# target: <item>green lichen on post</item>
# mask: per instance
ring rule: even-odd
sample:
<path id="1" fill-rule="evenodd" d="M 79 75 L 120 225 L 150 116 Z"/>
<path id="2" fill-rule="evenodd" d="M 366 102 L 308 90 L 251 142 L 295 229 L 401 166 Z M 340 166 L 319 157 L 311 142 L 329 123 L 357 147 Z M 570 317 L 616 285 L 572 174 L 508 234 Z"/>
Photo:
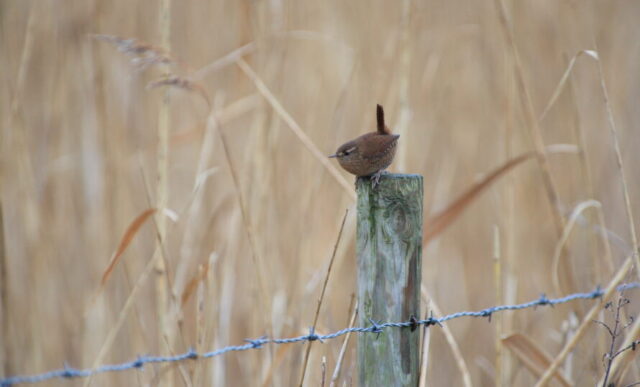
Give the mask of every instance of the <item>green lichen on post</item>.
<path id="1" fill-rule="evenodd" d="M 356 185 L 358 194 L 357 219 L 358 296 L 360 308 L 359 321 L 360 326 L 369 326 L 372 320 L 378 322 L 392 322 L 407 321 L 413 316 L 420 318 L 420 299 L 423 202 L 423 177 L 418 175 L 407 175 L 387 174 L 382 177 L 378 186 L 374 190 L 368 178 L 359 178 Z M 374 333 L 360 334 L 358 340 L 359 386 L 416 386 L 418 381 L 420 329 L 391 328 L 378 335 Z"/>

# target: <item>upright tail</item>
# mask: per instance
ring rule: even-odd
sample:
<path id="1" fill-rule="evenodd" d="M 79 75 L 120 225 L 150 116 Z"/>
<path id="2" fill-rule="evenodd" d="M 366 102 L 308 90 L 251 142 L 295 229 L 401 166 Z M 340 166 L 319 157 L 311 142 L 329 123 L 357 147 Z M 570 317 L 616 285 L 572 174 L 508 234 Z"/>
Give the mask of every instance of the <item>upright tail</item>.
<path id="1" fill-rule="evenodd" d="M 378 133 L 383 134 L 390 134 L 390 132 L 388 128 L 387 128 L 385 124 L 383 107 L 382 106 L 378 104 L 377 107 L 377 129 Z"/>

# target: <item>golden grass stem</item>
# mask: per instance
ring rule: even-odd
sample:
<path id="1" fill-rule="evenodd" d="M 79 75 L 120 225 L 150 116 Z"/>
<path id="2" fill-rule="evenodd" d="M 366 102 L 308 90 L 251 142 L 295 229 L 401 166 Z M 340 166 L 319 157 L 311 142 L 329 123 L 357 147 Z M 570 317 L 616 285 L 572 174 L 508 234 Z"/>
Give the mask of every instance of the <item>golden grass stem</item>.
<path id="1" fill-rule="evenodd" d="M 271 274 L 267 272 L 267 268 L 258 254 L 251 220 L 248 213 L 236 169 L 231 159 L 228 145 L 224 133 L 220 127 L 214 112 L 212 111 L 210 123 L 215 127 L 221 142 L 224 154 L 232 179 L 236 193 L 247 238 L 249 242 L 253 264 L 255 269 L 260 294 L 264 302 L 260 303 L 265 326 L 271 333 L 271 323 L 269 317 L 271 310 L 271 294 L 264 277 L 272 278 Z"/>
<path id="2" fill-rule="evenodd" d="M 32 56 L 34 40 L 34 29 L 36 25 L 36 4 L 30 4 L 28 12 L 28 18 L 25 29 L 14 93 L 11 97 L 10 108 L 6 125 L 15 131 L 18 137 L 17 145 L 21 148 L 19 165 L 27 177 L 26 181 L 31 184 L 32 180 L 31 163 L 28 156 L 25 127 L 14 128 L 14 124 L 18 121 L 22 103 L 28 66 Z M 3 203 L 0 201 L 0 335 L 0 370 L 4 376 L 12 373 L 14 364 L 10 355 L 11 349 L 9 339 L 11 335 L 9 317 L 12 312 L 9 300 L 9 289 L 7 273 L 9 265 L 6 252 L 5 237 Z M 1 180 L 2 185 L 6 184 L 7 166 L 6 154 L 10 151 L 7 147 L 7 136 L 3 133 L 1 142 L 3 155 L 1 159 L 2 163 Z M 33 200 L 24 200 L 23 203 L 27 210 L 27 215 L 32 207 Z"/>
<path id="3" fill-rule="evenodd" d="M 170 370 L 176 368 L 180 371 L 179 374 L 181 376 L 183 384 L 188 387 L 194 387 L 191 379 L 185 368 L 184 363 L 180 362 L 177 362 L 172 364 L 167 367 Z M 165 344 L 167 347 L 171 356 L 175 356 L 176 352 L 168 336 L 163 337 Z"/>
<path id="4" fill-rule="evenodd" d="M 457 342 L 454 335 L 448 326 L 445 323 L 442 327 L 442 331 L 451 350 L 464 385 L 465 387 L 469 387 L 473 386 L 470 373 L 461 351 L 460 347 Z M 431 307 L 436 316 L 442 316 L 443 314 L 437 303 L 435 301 L 430 295 L 425 285 L 421 285 L 422 298 L 425 300 L 430 300 Z M 427 374 L 421 374 L 421 377 L 427 377 Z"/>
<path id="5" fill-rule="evenodd" d="M 352 184 L 347 181 L 330 161 L 318 148 L 306 134 L 273 94 L 262 80 L 244 60 L 240 58 L 236 63 L 240 68 L 253 82 L 258 90 L 269 103 L 280 117 L 286 122 L 289 127 L 302 143 L 330 174 L 344 189 L 353 200 L 357 198 Z"/>
<path id="6" fill-rule="evenodd" d="M 602 62 L 595 35 L 592 28 L 592 36 L 594 48 L 598 54 L 598 58 L 597 63 L 600 86 L 606 110 L 607 121 L 613 141 L 617 165 L 620 176 L 630 237 L 632 242 L 632 256 L 637 275 L 640 279 L 640 257 L 639 244 L 637 236 L 628 185 L 626 177 L 624 164 L 616 125 L 602 66 Z M 628 351 L 627 352 L 613 360 L 611 371 L 611 375 L 617 375 L 624 374 L 626 369 L 631 363 Z M 631 344 L 640 334 L 640 319 L 634 323 L 632 328 L 627 334 L 623 346 Z"/>
<path id="7" fill-rule="evenodd" d="M 524 365 L 533 375 L 538 376 L 548 367 L 551 362 L 551 358 L 543 348 L 539 347 L 537 343 L 526 335 L 519 333 L 514 333 L 507 336 L 503 339 L 504 346 L 512 352 L 522 365 Z M 565 387 L 573 386 L 568 377 L 557 372 L 554 374 L 555 380 Z"/>
<path id="8" fill-rule="evenodd" d="M 560 259 L 564 256 L 568 259 L 567 255 L 562 253 L 574 227 L 577 220 L 586 209 L 591 208 L 595 208 L 596 210 L 601 207 L 600 201 L 592 200 L 587 200 L 577 204 L 573 210 L 563 230 L 563 232 L 560 238 L 556 244 L 552 261 L 552 268 L 551 272 L 553 276 L 553 282 L 555 290 L 559 295 L 563 293 L 559 274 L 560 270 Z M 570 267 L 572 266 L 568 263 L 563 267 Z"/>
<path id="9" fill-rule="evenodd" d="M 215 139 L 217 136 L 217 128 L 219 124 L 217 112 L 226 111 L 216 106 L 222 100 L 217 97 L 209 112 L 206 123 L 204 136 L 201 143 L 194 182 L 194 186 L 190 196 L 183 210 L 186 214 L 185 228 L 180 248 L 180 258 L 177 265 L 174 286 L 174 292 L 185 291 L 184 287 L 188 270 L 192 269 L 195 256 L 193 252 L 196 241 L 196 232 L 199 228 L 197 218 L 202 212 L 204 204 L 205 190 L 202 188 L 206 180 L 218 169 L 210 167 L 215 148 Z"/>
<path id="10" fill-rule="evenodd" d="M 543 181 L 548 199 L 551 205 L 552 215 L 557 234 L 561 236 L 565 221 L 560 212 L 560 209 L 558 193 L 551 175 L 548 159 L 545 154 L 545 147 L 538 121 L 535 117 L 532 99 L 524 79 L 523 68 L 518 52 L 512 27 L 508 20 L 506 9 L 502 0 L 495 0 L 499 21 L 507 43 L 511 50 L 514 61 L 514 72 L 516 79 L 516 85 L 520 95 L 519 99 L 523 113 L 525 114 L 525 120 L 531 136 L 536 153 L 538 162 L 542 172 Z"/>
<path id="11" fill-rule="evenodd" d="M 408 133 L 411 118 L 410 99 L 411 52 L 410 42 L 411 38 L 411 16 L 412 0 L 402 0 L 402 16 L 400 24 L 401 32 L 400 31 L 398 77 L 398 101 L 399 105 L 396 132 L 402 139 L 409 138 Z M 399 141 L 395 162 L 396 168 L 400 171 L 406 171 L 408 156 L 407 152 L 409 141 Z"/>
<path id="12" fill-rule="evenodd" d="M 92 364 L 91 368 L 95 368 L 99 365 L 104 362 L 104 358 L 111 347 L 117 335 L 125 321 L 131 308 L 134 304 L 136 298 L 146 279 L 156 266 L 155 259 L 151 258 L 147 263 L 141 274 L 138 277 L 129 295 L 126 300 L 124 305 L 119 313 L 115 324 L 110 329 L 95 359 Z M 91 385 L 95 374 L 85 379 L 84 387 L 87 387 Z"/>
<path id="13" fill-rule="evenodd" d="M 204 351 L 204 345 L 206 333 L 205 316 L 205 289 L 208 285 L 207 277 L 211 268 L 209 264 L 202 264 L 198 266 L 198 277 L 202 279 L 202 280 L 198 282 L 196 293 L 195 321 L 196 329 L 196 350 L 199 354 Z M 197 386 L 202 385 L 201 378 L 203 374 L 204 364 L 197 364 L 193 369 L 191 377 L 193 384 Z"/>
<path id="14" fill-rule="evenodd" d="M 516 235 L 515 229 L 516 225 L 516 196 L 515 192 L 516 188 L 514 175 L 507 175 L 505 181 L 503 233 L 501 251 L 502 260 L 501 265 L 501 286 L 507 290 L 501 293 L 502 298 L 499 302 L 509 304 L 511 299 L 516 300 L 517 296 L 516 292 L 510 292 L 506 285 L 515 278 L 516 267 L 519 263 L 515 258 L 514 250 Z M 505 72 L 504 80 L 506 89 L 505 94 L 505 103 L 507 111 L 504 139 L 504 149 L 505 159 L 510 160 L 514 155 L 515 113 L 514 104 L 516 89 L 512 72 Z M 510 382 L 514 371 L 511 353 L 503 350 L 500 359 L 500 368 L 501 374 L 497 376 L 501 383 Z M 502 332 L 511 332 L 513 327 L 513 313 L 506 313 L 501 315 Z M 513 59 L 509 52 L 503 52 L 504 68 L 513 69 Z"/>
<path id="15" fill-rule="evenodd" d="M 567 84 L 570 83 L 571 75 L 577 60 L 579 57 L 586 54 L 586 55 L 594 59 L 594 55 L 593 51 L 585 50 L 581 50 L 576 54 L 572 57 L 567 66 L 567 68 L 563 74 L 547 104 L 540 115 L 537 121 L 541 122 L 545 119 L 548 113 L 555 103 Z"/>
<path id="16" fill-rule="evenodd" d="M 0 370 L 4 376 L 12 373 L 11 365 L 9 361 L 10 357 L 9 343 L 8 340 L 10 334 L 8 317 L 10 312 L 7 279 L 7 258 L 5 241 L 4 220 L 4 213 L 2 207 L 2 202 L 0 199 L 0 334 L 2 335 L 0 338 Z"/>
<path id="17" fill-rule="evenodd" d="M 569 96 L 571 104 L 572 125 L 575 142 L 579 147 L 579 151 L 578 156 L 583 174 L 587 192 L 587 197 L 595 200 L 596 198 L 593 181 L 593 175 L 589 156 L 589 152 L 583 131 L 583 127 L 576 101 L 576 94 L 573 79 L 573 72 L 567 79 Z M 605 254 L 604 259 L 607 266 L 608 272 L 604 272 L 600 263 L 595 257 L 598 257 L 595 242 L 591 245 L 593 264 L 593 283 L 602 283 L 603 279 L 614 272 L 613 256 L 609 240 L 604 234 L 601 238 Z M 596 206 L 596 221 L 603 230 L 607 229 L 602 206 Z M 583 53 L 597 61 L 597 53 L 590 51 L 580 51 L 574 58 Z M 567 61 L 566 55 L 562 55 L 566 63 Z M 559 84 L 557 88 L 562 88 Z"/>
<path id="18" fill-rule="evenodd" d="M 503 295 L 502 253 L 501 244 L 501 237 L 500 228 L 496 225 L 494 225 L 493 232 L 493 259 L 495 299 L 495 304 L 504 304 Z M 502 386 L 503 366 L 503 352 L 502 337 L 504 333 L 503 328 L 503 314 L 495 315 L 495 332 L 494 343 L 496 352 L 495 365 L 495 383 L 496 387 Z"/>
<path id="19" fill-rule="evenodd" d="M 167 344 L 171 348 L 171 335 L 168 322 L 168 293 L 166 257 L 163 257 L 164 249 L 161 242 L 165 240 L 166 230 L 166 220 L 164 216 L 158 214 L 155 218 L 158 236 L 156 243 L 153 261 L 155 261 L 155 284 L 156 310 L 159 337 L 158 342 Z M 168 207 L 169 188 L 168 179 L 168 161 L 171 118 L 170 103 L 170 90 L 165 88 L 163 96 L 158 112 L 158 140 L 157 157 L 156 206 L 161 212 Z M 159 12 L 159 25 L 162 47 L 167 53 L 171 53 L 171 0 L 162 0 Z M 172 380 L 172 375 L 170 371 L 167 380 Z M 164 73 L 168 76 L 170 70 L 166 68 Z"/>
<path id="20" fill-rule="evenodd" d="M 339 379 L 346 352 L 350 339 L 352 332 L 350 332 L 345 335 L 345 337 L 341 346 L 332 377 L 330 383 L 330 387 L 335 387 Z M 358 313 L 358 303 L 356 299 L 353 309 L 349 322 L 348 327 L 351 328 L 355 325 L 356 318 Z M 352 296 L 352 300 L 356 297 Z"/>
<path id="21" fill-rule="evenodd" d="M 615 121 L 603 72 L 601 58 L 598 49 L 595 37 L 594 35 L 593 40 L 594 47 L 598 55 L 597 65 L 600 84 L 606 110 L 607 121 L 613 141 L 616 158 L 624 199 L 630 237 L 632 242 L 632 254 L 638 275 L 640 279 L 640 267 L 639 244 L 638 242 L 628 185 L 626 177 L 624 164 L 622 156 L 618 134 Z"/>
<path id="22" fill-rule="evenodd" d="M 430 354 L 431 335 L 432 331 L 429 326 L 425 325 L 423 329 L 423 337 L 421 349 L 421 364 L 420 371 L 418 387 L 427 387 L 427 376 L 429 364 Z M 425 318 L 427 318 L 429 313 L 428 308 L 425 312 Z"/>
<path id="23" fill-rule="evenodd" d="M 325 386 L 326 378 L 326 371 L 327 365 L 326 356 L 324 356 L 322 357 L 321 368 L 321 387 L 323 387 Z"/>
<path id="24" fill-rule="evenodd" d="M 349 210 L 347 209 L 343 217 L 339 231 L 333 250 L 321 292 L 317 305 L 313 323 L 312 329 L 315 330 L 324 298 L 327 286 L 330 276 L 336 254 L 342 235 L 344 228 L 345 222 L 347 218 Z M 303 363 L 301 378 L 299 384 L 300 387 L 302 387 L 304 382 L 309 357 L 313 341 L 308 341 L 306 351 Z"/>
<path id="25" fill-rule="evenodd" d="M 247 55 L 255 51 L 256 47 L 255 42 L 250 42 L 240 47 L 235 49 L 226 55 L 210 63 L 196 71 L 192 74 L 191 79 L 198 80 L 203 78 L 210 74 L 222 69 L 228 66 L 233 64 L 245 55 Z"/>

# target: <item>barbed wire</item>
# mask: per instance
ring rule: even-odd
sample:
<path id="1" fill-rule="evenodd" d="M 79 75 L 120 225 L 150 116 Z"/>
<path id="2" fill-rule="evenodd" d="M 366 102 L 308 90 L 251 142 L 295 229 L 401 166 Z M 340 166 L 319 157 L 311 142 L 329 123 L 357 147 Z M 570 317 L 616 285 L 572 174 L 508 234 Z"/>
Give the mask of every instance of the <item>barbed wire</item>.
<path id="1" fill-rule="evenodd" d="M 32 384 L 54 379 L 62 379 L 81 378 L 109 372 L 116 372 L 134 369 L 142 369 L 146 364 L 171 363 L 189 360 L 195 360 L 211 358 L 235 351 L 244 351 L 262 348 L 265 344 L 287 344 L 301 342 L 323 341 L 333 339 L 349 333 L 374 333 L 378 335 L 388 328 L 410 328 L 414 329 L 420 326 L 426 326 L 441 325 L 445 322 L 462 317 L 485 317 L 489 318 L 495 313 L 510 310 L 520 310 L 542 306 L 552 306 L 580 299 L 594 299 L 601 298 L 605 292 L 599 287 L 591 292 L 585 293 L 576 293 L 560 298 L 548 299 L 543 293 L 538 299 L 519 304 L 495 306 L 478 311 L 466 311 L 450 314 L 439 318 L 431 317 L 424 319 L 419 319 L 412 317 L 409 321 L 399 322 L 388 322 L 382 323 L 370 320 L 371 325 L 364 327 L 350 327 L 325 335 L 318 335 L 312 327 L 308 334 L 289 338 L 269 338 L 265 336 L 255 339 L 245 339 L 246 344 L 242 345 L 228 346 L 212 351 L 201 353 L 191 349 L 184 353 L 173 356 L 140 356 L 135 360 L 118 364 L 100 366 L 92 369 L 77 369 L 66 366 L 62 369 L 55 370 L 39 374 L 8 377 L 0 380 L 0 387 L 8 387 L 19 384 Z M 636 282 L 622 285 L 617 287 L 617 291 L 621 292 L 626 290 L 640 288 L 640 283 Z"/>

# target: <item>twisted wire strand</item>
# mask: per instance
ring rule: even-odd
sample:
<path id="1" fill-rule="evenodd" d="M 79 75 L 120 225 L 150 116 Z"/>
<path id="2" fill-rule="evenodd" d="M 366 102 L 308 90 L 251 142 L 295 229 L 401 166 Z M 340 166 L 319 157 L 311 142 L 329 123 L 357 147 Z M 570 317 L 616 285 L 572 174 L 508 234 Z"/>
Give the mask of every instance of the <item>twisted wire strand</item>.
<path id="1" fill-rule="evenodd" d="M 351 332 L 356 333 L 374 333 L 378 335 L 388 328 L 410 328 L 414 329 L 419 326 L 425 326 L 440 325 L 451 320 L 464 317 L 485 317 L 490 318 L 495 313 L 510 310 L 521 310 L 543 306 L 552 306 L 582 299 L 600 299 L 605 293 L 599 287 L 591 292 L 585 293 L 575 293 L 561 298 L 549 299 L 543 294 L 538 299 L 519 304 L 496 306 L 477 311 L 464 311 L 451 314 L 438 318 L 431 317 L 419 320 L 413 317 L 410 321 L 382 323 L 370 320 L 371 325 L 363 327 L 355 327 L 347 328 L 331 333 L 323 335 L 316 334 L 312 327 L 307 335 L 285 338 L 269 338 L 265 336 L 255 339 L 244 339 L 247 343 L 243 345 L 228 346 L 207 352 L 199 353 L 191 349 L 184 353 L 173 356 L 140 356 L 135 360 L 117 364 L 105 365 L 92 369 L 77 369 L 66 366 L 62 369 L 32 375 L 16 376 L 0 379 L 0 387 L 8 387 L 19 384 L 34 384 L 53 379 L 60 379 L 83 378 L 102 373 L 123 371 L 143 368 L 145 364 L 171 363 L 189 360 L 205 359 L 223 355 L 230 352 L 260 349 L 266 344 L 287 344 L 311 341 L 323 341 L 337 338 Z M 636 282 L 621 285 L 616 288 L 619 292 L 640 288 L 640 283 Z"/>

